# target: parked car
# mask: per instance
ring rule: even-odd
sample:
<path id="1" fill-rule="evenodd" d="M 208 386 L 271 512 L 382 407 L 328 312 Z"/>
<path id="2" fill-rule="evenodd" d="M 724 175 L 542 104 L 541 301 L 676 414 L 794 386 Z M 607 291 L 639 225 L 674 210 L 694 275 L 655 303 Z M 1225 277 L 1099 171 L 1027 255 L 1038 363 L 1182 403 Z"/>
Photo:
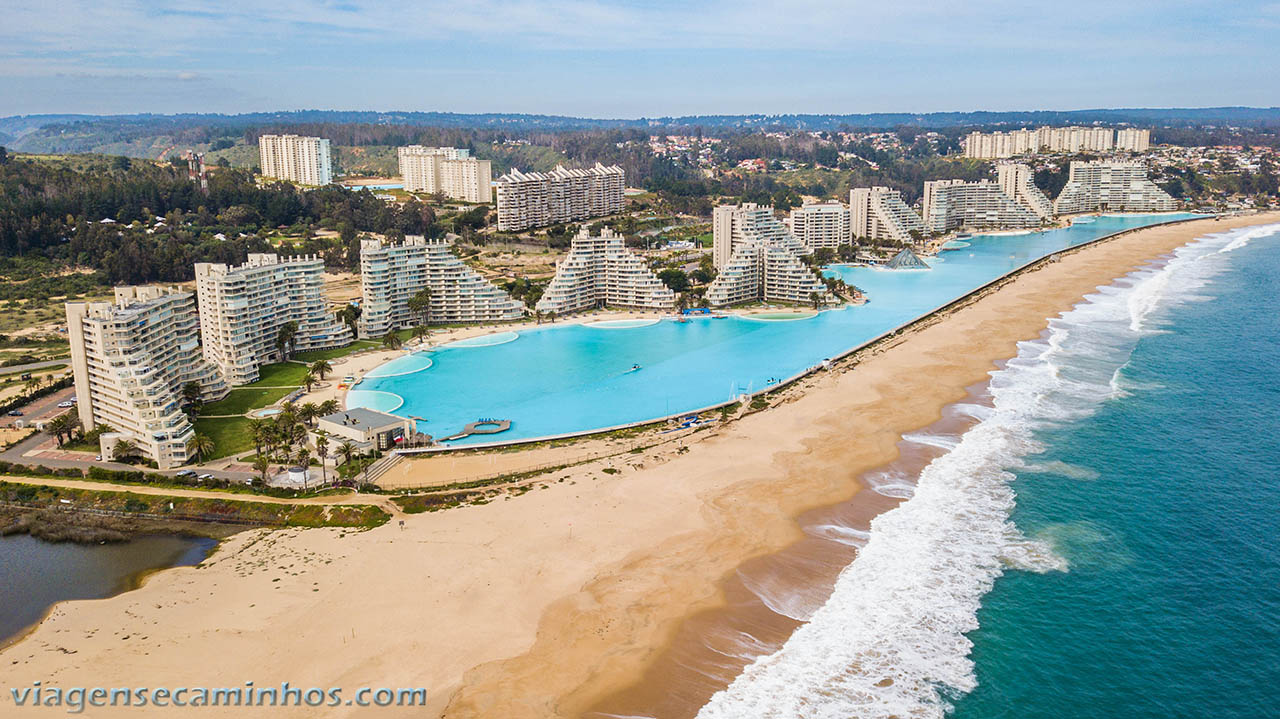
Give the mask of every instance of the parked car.
<path id="1" fill-rule="evenodd" d="M 206 473 L 207 474 L 199 474 L 198 479 L 202 481 L 206 481 L 214 479 L 214 476 Z"/>
<path id="2" fill-rule="evenodd" d="M 19 410 L 11 410 L 6 414 L 13 417 L 19 417 L 23 416 L 23 412 Z"/>
<path id="3" fill-rule="evenodd" d="M 68 401 L 64 401 L 57 404 L 57 408 L 70 408 L 74 406 L 74 403 Z"/>
<path id="4" fill-rule="evenodd" d="M 175 477 L 182 477 L 195 476 L 196 472 L 189 470 L 182 470 L 175 473 Z"/>
<path id="5" fill-rule="evenodd" d="M 95 455 L 94 461 L 102 461 L 102 456 L 100 455 Z"/>

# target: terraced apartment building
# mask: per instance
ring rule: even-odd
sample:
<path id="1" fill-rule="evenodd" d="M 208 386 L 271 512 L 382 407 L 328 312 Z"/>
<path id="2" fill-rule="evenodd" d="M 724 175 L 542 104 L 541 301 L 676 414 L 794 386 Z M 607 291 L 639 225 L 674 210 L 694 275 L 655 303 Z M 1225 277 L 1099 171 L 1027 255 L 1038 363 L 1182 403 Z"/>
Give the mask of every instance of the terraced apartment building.
<path id="1" fill-rule="evenodd" d="M 330 184 L 332 176 L 330 141 L 324 138 L 293 135 L 268 135 L 259 137 L 261 175 L 265 177 L 285 180 L 305 185 L 319 186 Z"/>
<path id="2" fill-rule="evenodd" d="M 152 286 L 125 286 L 115 288 L 115 302 L 66 303 L 66 316 L 79 419 L 85 430 L 109 426 L 113 431 L 102 436 L 102 453 L 109 459 L 117 441 L 128 440 L 163 470 L 184 464 L 191 458 L 187 446 L 195 431 L 182 406 L 182 387 L 189 382 L 198 383 L 205 401 L 224 398 L 229 389 L 217 367 L 203 358 L 200 345 L 199 320 L 193 293 Z"/>
<path id="3" fill-rule="evenodd" d="M 497 208 L 497 230 L 511 232 L 615 214 L 624 209 L 625 172 L 618 166 L 605 166 L 597 162 L 592 169 L 569 169 L 559 166 L 547 173 L 533 172 L 526 173 L 514 168 L 496 180 Z"/>
<path id="4" fill-rule="evenodd" d="M 491 174 L 491 161 L 473 158 L 466 148 L 434 147 L 412 145 L 398 148 L 398 163 L 405 190 L 411 192 L 441 193 L 450 198 L 475 203 L 488 203 L 492 201 Z"/>
<path id="5" fill-rule="evenodd" d="M 825 301 L 833 299 L 826 286 L 800 258 L 812 253 L 774 214 L 773 208 L 752 203 L 716 207 L 713 211 L 713 259 L 719 272 L 704 295 L 711 306 L 725 306 L 754 301 L 771 301 L 793 303 L 808 303 L 815 295 Z"/>
<path id="6" fill-rule="evenodd" d="M 791 211 L 789 219 L 789 227 L 796 238 L 807 248 L 811 250 L 822 248 L 835 249 L 841 245 L 850 244 L 852 240 L 851 225 L 851 217 L 849 208 L 840 202 L 831 201 L 819 203 L 806 204 Z"/>
<path id="7" fill-rule="evenodd" d="M 997 181 L 1005 195 L 1034 212 L 1042 221 L 1051 219 L 1054 215 L 1053 204 L 1047 197 L 1034 183 L 1034 173 L 1030 167 L 1022 163 L 1005 162 L 997 165 Z"/>
<path id="8" fill-rule="evenodd" d="M 525 306 L 485 279 L 451 251 L 451 243 L 444 239 L 432 239 L 410 235 L 401 243 L 390 243 L 375 239 L 361 240 L 361 265 L 362 311 L 359 321 L 360 336 L 372 338 L 380 337 L 388 331 L 425 323 L 466 323 L 512 321 L 524 317 Z M 409 301 L 426 287 L 430 289 L 430 311 L 424 317 L 409 310 Z"/>
<path id="9" fill-rule="evenodd" d="M 850 192 L 851 231 L 853 237 L 877 240 L 884 239 L 905 242 L 913 241 L 912 232 L 925 233 L 924 221 L 903 201 L 899 191 L 880 186 L 852 188 Z"/>
<path id="10" fill-rule="evenodd" d="M 602 228 L 599 236 L 592 236 L 588 228 L 582 227 L 572 240 L 569 254 L 558 263 L 555 275 L 536 305 L 538 312 L 561 314 L 603 306 L 668 311 L 675 307 L 675 295 L 650 269 L 643 258 L 627 250 L 622 237 L 609 228 Z"/>
<path id="11" fill-rule="evenodd" d="M 958 179 L 925 181 L 923 191 L 922 218 L 926 233 L 943 233 L 960 228 L 1002 228 L 1021 229 L 1037 227 L 1041 224 L 1041 218 L 1035 211 L 1005 194 L 1000 183 L 988 180 L 969 182 Z"/>
<path id="12" fill-rule="evenodd" d="M 1054 203 L 1057 214 L 1067 214 L 1104 211 L 1153 212 L 1174 211 L 1177 206 L 1176 200 L 1148 178 L 1145 166 L 1138 162 L 1108 161 L 1073 161 L 1070 165 L 1068 181 Z"/>
<path id="13" fill-rule="evenodd" d="M 284 360 L 284 353 L 278 343 L 281 328 L 291 321 L 298 325 L 291 350 L 304 351 L 343 346 L 352 341 L 351 329 L 337 319 L 324 294 L 324 262 L 319 256 L 280 257 L 272 253 L 250 253 L 245 264 L 237 266 L 214 263 L 196 263 L 195 268 L 200 323 L 205 357 L 220 368 L 229 385 L 236 386 L 257 381 L 261 365 Z"/>

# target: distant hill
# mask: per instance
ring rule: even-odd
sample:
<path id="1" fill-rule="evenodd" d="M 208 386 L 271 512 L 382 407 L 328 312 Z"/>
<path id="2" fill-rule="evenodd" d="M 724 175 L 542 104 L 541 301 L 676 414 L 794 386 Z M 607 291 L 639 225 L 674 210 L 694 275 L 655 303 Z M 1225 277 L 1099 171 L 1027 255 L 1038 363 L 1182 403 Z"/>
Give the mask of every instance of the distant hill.
<path id="1" fill-rule="evenodd" d="M 350 124 L 476 130 L 507 133 L 514 137 L 529 133 L 648 128 L 674 130 L 701 128 L 709 134 L 767 129 L 835 130 L 842 129 L 888 129 L 904 126 L 932 129 L 972 127 L 986 129 L 1035 125 L 1100 124 L 1172 127 L 1238 126 L 1252 128 L 1280 128 L 1280 108 L 1222 107 L 1215 108 L 1107 109 L 1044 111 L 838 114 L 724 115 L 614 119 L 508 113 L 469 114 L 438 112 L 398 112 L 311 110 L 241 114 L 113 115 L 34 115 L 0 118 L 0 141 L 18 151 L 46 153 L 101 153 L 160 158 L 173 147 L 206 146 L 215 140 L 228 139 L 252 142 L 254 128 L 286 128 L 297 125 Z"/>

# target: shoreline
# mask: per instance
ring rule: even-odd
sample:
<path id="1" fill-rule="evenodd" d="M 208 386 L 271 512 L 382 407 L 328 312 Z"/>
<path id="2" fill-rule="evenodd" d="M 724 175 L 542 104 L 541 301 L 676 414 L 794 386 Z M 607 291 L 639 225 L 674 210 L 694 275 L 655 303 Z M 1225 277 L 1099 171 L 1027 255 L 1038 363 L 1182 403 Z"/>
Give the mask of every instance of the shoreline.
<path id="1" fill-rule="evenodd" d="M 152 684 L 236 685 L 250 664 L 260 686 L 279 680 L 318 686 L 427 686 L 432 710 L 451 716 L 577 716 L 614 693 L 636 684 L 690 615 L 724 602 L 723 580 L 745 561 L 777 551 L 804 537 L 797 516 L 859 494 L 858 476 L 897 458 L 900 434 L 930 425 L 1000 361 L 1014 355 L 1017 340 L 1035 338 L 1051 317 L 1094 289 L 1202 234 L 1279 220 L 1273 213 L 1223 221 L 1201 220 L 1135 231 L 1134 235 L 1080 248 L 1043 266 L 1029 267 L 963 305 L 864 350 L 838 371 L 807 377 L 777 396 L 773 407 L 712 431 L 705 439 L 659 457 L 637 455 L 612 474 L 590 464 L 555 472 L 536 483 L 544 489 L 474 507 L 406 518 L 403 530 L 389 525 L 357 534 L 333 529 L 243 532 L 227 540 L 205 565 L 157 573 L 141 589 L 104 600 L 59 604 L 27 638 L 3 650 L 15 683 L 131 685 L 142 675 Z M 155 638 L 144 643 L 120 641 L 139 634 Z"/>

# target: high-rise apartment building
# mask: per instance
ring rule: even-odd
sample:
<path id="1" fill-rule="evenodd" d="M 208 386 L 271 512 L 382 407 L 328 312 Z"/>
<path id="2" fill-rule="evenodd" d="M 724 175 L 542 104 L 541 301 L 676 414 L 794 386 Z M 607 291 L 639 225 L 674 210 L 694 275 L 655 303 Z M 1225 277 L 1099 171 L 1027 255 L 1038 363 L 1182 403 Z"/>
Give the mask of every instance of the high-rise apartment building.
<path id="1" fill-rule="evenodd" d="M 582 227 L 572 241 L 569 254 L 557 264 L 556 273 L 535 307 L 539 312 L 560 314 L 603 306 L 661 310 L 671 310 L 675 303 L 674 292 L 658 279 L 641 257 L 627 250 L 622 237 L 605 226 L 599 236 L 591 236 L 588 228 Z"/>
<path id="2" fill-rule="evenodd" d="M 511 321 L 524 317 L 524 305 L 490 283 L 453 253 L 447 240 L 410 235 L 403 242 L 394 244 L 375 239 L 361 241 L 361 259 L 362 311 L 359 321 L 361 337 L 377 338 L 389 331 L 423 323 L 465 323 Z M 430 311 L 424 317 L 409 310 L 409 301 L 424 288 L 430 289 Z"/>
<path id="3" fill-rule="evenodd" d="M 351 328 L 337 320 L 324 295 L 323 260 L 317 256 L 282 258 L 275 254 L 250 253 L 244 265 L 230 267 L 224 264 L 196 263 L 195 268 L 200 321 L 205 358 L 219 367 L 229 384 L 236 387 L 257 380 L 260 365 L 285 359 L 278 342 L 281 328 L 292 321 L 298 326 L 291 347 L 296 352 L 343 346 L 352 340 Z"/>
<path id="4" fill-rule="evenodd" d="M 569 169 L 559 166 L 547 173 L 534 172 L 524 173 L 516 169 L 500 177 L 496 183 L 497 197 L 498 231 L 511 232 L 613 214 L 623 211 L 625 174 L 621 167 L 598 164 L 589 169 Z"/>
<path id="5" fill-rule="evenodd" d="M 1146 168 L 1139 162 L 1099 161 L 1083 162 L 1074 160 L 1070 165 L 1068 181 L 1055 201 L 1055 211 L 1059 214 L 1068 214 L 1101 211 L 1129 211 L 1134 212 L 1171 211 L 1176 209 L 1176 200 L 1148 179 Z"/>
<path id="6" fill-rule="evenodd" d="M 1039 226 L 1041 219 L 1034 211 L 1006 195 L 998 183 L 987 180 L 972 182 L 957 179 L 925 181 L 923 193 L 922 217 L 926 233 L 944 233 L 957 228 L 1027 228 Z"/>
<path id="7" fill-rule="evenodd" d="M 259 139 L 261 175 L 268 177 L 291 181 L 301 184 L 318 186 L 329 184 L 332 180 L 330 141 L 324 138 L 293 135 L 262 135 Z"/>
<path id="8" fill-rule="evenodd" d="M 924 233 L 925 229 L 921 217 L 903 202 L 901 195 L 897 190 L 878 186 L 867 188 L 852 188 L 850 193 L 851 233 L 855 238 L 882 239 L 909 242 L 914 240 L 911 232 Z"/>
<path id="9" fill-rule="evenodd" d="M 814 293 L 824 301 L 831 301 L 831 296 L 825 284 L 800 258 L 812 252 L 774 214 L 773 208 L 752 203 L 716 207 L 713 211 L 713 258 L 719 273 L 707 290 L 706 301 L 713 306 L 723 306 L 752 301 L 771 301 L 795 303 L 808 303 Z"/>
<path id="10" fill-rule="evenodd" d="M 218 369 L 201 355 L 199 322 L 193 294 L 150 286 L 115 288 L 115 302 L 66 303 L 67 323 L 80 423 L 87 430 L 107 426 L 113 431 L 104 444 L 127 439 L 163 470 L 183 464 L 192 458 L 187 449 L 195 430 L 183 409 L 182 387 L 192 381 L 200 386 L 204 400 L 221 399 L 229 390 Z"/>
<path id="11" fill-rule="evenodd" d="M 428 147 L 413 145 L 398 148 L 399 169 L 404 183 L 404 189 L 410 192 L 441 193 L 453 199 L 476 203 L 488 203 L 492 201 L 491 178 L 491 161 L 473 158 L 466 148 Z"/>
<path id="12" fill-rule="evenodd" d="M 851 217 L 849 208 L 839 202 L 832 201 L 805 205 L 792 209 L 789 220 L 791 231 L 810 251 L 822 248 L 835 249 L 841 245 L 850 244 L 852 240 L 851 229 Z"/>
<path id="13" fill-rule="evenodd" d="M 1116 134 L 1115 147 L 1116 150 L 1135 152 L 1144 152 L 1150 149 L 1150 129 L 1125 128 L 1118 130 Z"/>
<path id="14" fill-rule="evenodd" d="M 1042 221 L 1051 219 L 1054 213 L 1052 203 L 1034 183 L 1034 173 L 1030 167 L 1019 163 L 1005 162 L 997 165 L 997 181 L 1001 190 L 1006 196 L 1034 212 Z"/>

